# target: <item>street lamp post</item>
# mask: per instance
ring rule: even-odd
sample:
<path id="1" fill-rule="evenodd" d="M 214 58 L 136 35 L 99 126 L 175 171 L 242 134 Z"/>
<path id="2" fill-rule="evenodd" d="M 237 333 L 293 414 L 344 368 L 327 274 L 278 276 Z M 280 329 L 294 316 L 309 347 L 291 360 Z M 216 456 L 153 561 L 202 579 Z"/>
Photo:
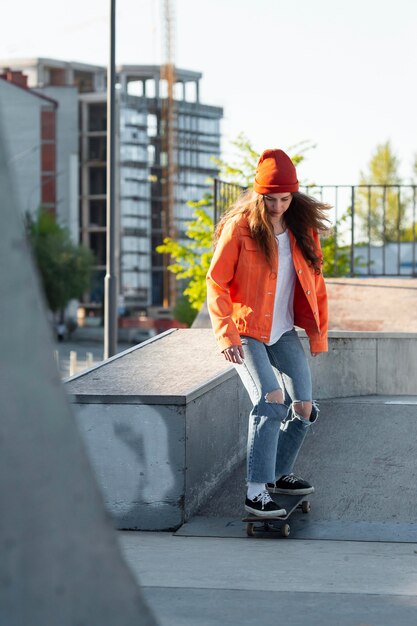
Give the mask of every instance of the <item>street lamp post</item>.
<path id="1" fill-rule="evenodd" d="M 104 358 L 106 359 L 114 355 L 117 351 L 117 284 L 115 246 L 116 235 L 115 192 L 115 8 L 116 0 L 110 0 L 110 51 L 107 75 L 107 189 L 106 212 L 107 218 L 106 241 L 106 265 L 105 288 L 104 317 Z"/>

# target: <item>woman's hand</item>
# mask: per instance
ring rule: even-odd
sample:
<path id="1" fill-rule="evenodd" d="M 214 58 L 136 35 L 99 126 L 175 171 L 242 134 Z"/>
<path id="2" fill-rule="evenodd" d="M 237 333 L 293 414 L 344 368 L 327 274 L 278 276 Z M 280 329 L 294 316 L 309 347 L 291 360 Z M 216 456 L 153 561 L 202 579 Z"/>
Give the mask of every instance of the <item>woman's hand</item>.
<path id="1" fill-rule="evenodd" d="M 226 360 L 227 360 L 233 363 L 242 364 L 244 360 L 244 354 L 243 347 L 239 345 L 233 345 L 226 349 L 222 352 Z"/>

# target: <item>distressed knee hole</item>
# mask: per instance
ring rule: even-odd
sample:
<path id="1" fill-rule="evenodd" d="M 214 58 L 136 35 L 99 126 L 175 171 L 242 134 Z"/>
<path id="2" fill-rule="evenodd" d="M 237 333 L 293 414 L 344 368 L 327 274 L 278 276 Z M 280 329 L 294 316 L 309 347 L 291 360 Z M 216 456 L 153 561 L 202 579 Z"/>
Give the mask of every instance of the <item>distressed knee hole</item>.
<path id="1" fill-rule="evenodd" d="M 293 408 L 296 414 L 306 419 L 309 419 L 312 413 L 312 409 L 313 405 L 311 401 L 294 401 L 293 404 Z"/>
<path id="2" fill-rule="evenodd" d="M 278 389 L 273 391 L 266 394 L 265 395 L 265 401 L 268 403 L 272 403 L 283 404 L 284 402 L 284 397 L 282 389 Z"/>

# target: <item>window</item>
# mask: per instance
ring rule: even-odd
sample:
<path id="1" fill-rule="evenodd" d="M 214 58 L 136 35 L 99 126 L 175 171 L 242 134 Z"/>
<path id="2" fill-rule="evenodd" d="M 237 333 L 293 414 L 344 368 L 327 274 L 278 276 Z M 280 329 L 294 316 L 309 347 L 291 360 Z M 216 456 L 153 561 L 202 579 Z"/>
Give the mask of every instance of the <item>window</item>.
<path id="1" fill-rule="evenodd" d="M 78 88 L 79 92 L 94 92 L 94 75 L 92 72 L 88 72 L 75 70 L 74 73 L 74 85 Z"/>
<path id="2" fill-rule="evenodd" d="M 91 200 L 89 204 L 90 216 L 90 227 L 106 227 L 106 200 L 101 199 L 99 200 Z"/>
<path id="3" fill-rule="evenodd" d="M 130 95 L 139 96 L 139 97 L 144 95 L 144 85 L 142 80 L 137 80 L 133 81 L 129 81 L 127 87 L 127 93 Z"/>
<path id="4" fill-rule="evenodd" d="M 157 134 L 157 116 L 153 114 L 148 114 L 147 119 L 147 133 L 149 137 L 156 136 Z"/>
<path id="5" fill-rule="evenodd" d="M 106 167 L 89 167 L 89 195 L 106 195 Z"/>
<path id="6" fill-rule="evenodd" d="M 89 105 L 89 116 L 88 131 L 106 131 L 107 127 L 107 112 L 106 103 L 95 103 Z"/>
<path id="7" fill-rule="evenodd" d="M 106 137 L 89 137 L 88 142 L 88 160 L 95 161 L 106 162 L 106 155 L 107 151 L 106 146 Z"/>
<path id="8" fill-rule="evenodd" d="M 98 266 L 106 266 L 106 232 L 94 232 L 90 234 L 90 246 L 96 258 Z"/>

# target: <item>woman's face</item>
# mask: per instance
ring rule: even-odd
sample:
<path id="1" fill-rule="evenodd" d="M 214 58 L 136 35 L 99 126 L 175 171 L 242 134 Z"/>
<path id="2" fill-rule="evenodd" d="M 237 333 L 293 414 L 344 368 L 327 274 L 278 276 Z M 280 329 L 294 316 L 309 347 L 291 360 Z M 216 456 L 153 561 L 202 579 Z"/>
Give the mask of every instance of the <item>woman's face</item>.
<path id="1" fill-rule="evenodd" d="M 271 218 L 277 218 L 282 216 L 288 209 L 290 205 L 292 198 L 292 193 L 276 193 L 274 194 L 269 194 L 263 195 L 264 200 L 267 212 Z"/>

